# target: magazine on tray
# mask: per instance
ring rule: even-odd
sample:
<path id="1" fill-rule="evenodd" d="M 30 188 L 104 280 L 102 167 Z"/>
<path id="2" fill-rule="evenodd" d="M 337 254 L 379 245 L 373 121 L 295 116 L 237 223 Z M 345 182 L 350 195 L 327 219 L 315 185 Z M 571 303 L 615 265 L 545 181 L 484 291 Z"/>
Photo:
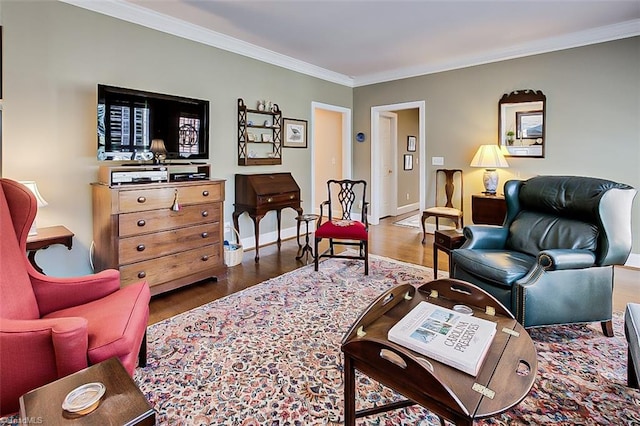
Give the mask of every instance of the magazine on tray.
<path id="1" fill-rule="evenodd" d="M 496 331 L 496 323 L 422 301 L 389 330 L 388 339 L 393 342 L 398 344 L 471 375 L 476 376 L 488 351 Z"/>

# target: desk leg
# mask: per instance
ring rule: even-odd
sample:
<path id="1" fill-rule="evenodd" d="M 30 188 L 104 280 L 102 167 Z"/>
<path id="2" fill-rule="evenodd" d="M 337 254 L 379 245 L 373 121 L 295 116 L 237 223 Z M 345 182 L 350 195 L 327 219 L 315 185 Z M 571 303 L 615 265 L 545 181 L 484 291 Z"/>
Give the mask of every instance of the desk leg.
<path id="1" fill-rule="evenodd" d="M 278 233 L 277 244 L 279 250 L 281 247 L 281 209 L 277 209 L 279 210 L 276 210 L 277 220 L 277 227 Z"/>
<path id="2" fill-rule="evenodd" d="M 356 417 L 355 396 L 356 387 L 355 386 L 355 372 L 350 357 L 345 354 L 344 359 L 344 415 L 345 417 L 344 422 L 345 426 L 355 426 Z"/>
<path id="3" fill-rule="evenodd" d="M 259 215 L 251 218 L 254 220 L 255 245 L 255 262 L 259 262 L 259 224 L 264 215 Z"/>

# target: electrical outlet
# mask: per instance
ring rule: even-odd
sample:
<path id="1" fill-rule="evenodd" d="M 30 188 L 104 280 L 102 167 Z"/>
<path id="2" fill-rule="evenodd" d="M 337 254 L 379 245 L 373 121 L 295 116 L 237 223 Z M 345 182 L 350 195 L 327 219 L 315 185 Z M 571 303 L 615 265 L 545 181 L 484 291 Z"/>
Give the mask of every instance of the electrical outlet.
<path id="1" fill-rule="evenodd" d="M 408 193 L 406 193 L 406 200 L 409 200 L 410 198 L 410 194 Z"/>
<path id="2" fill-rule="evenodd" d="M 432 165 L 436 166 L 440 166 L 444 165 L 444 157 L 432 157 Z"/>

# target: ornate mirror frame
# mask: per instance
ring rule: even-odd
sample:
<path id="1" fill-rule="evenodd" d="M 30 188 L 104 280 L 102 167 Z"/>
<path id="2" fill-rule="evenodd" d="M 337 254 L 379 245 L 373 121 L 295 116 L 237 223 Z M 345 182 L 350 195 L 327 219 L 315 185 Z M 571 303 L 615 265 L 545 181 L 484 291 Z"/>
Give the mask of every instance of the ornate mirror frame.
<path id="1" fill-rule="evenodd" d="M 527 89 L 504 94 L 498 104 L 498 144 L 502 149 L 504 156 L 521 157 L 545 158 L 546 135 L 545 131 L 546 117 L 546 98 L 542 91 Z"/>

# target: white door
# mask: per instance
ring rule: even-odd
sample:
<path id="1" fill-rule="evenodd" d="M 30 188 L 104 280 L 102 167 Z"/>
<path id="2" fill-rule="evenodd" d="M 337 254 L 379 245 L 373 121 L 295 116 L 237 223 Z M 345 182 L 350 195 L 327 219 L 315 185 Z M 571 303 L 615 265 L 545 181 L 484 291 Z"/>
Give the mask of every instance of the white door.
<path id="1" fill-rule="evenodd" d="M 380 115 L 379 130 L 381 162 L 380 168 L 381 174 L 380 218 L 395 215 L 396 205 L 396 183 L 397 179 L 396 170 L 396 166 L 397 114 L 386 112 Z"/>

